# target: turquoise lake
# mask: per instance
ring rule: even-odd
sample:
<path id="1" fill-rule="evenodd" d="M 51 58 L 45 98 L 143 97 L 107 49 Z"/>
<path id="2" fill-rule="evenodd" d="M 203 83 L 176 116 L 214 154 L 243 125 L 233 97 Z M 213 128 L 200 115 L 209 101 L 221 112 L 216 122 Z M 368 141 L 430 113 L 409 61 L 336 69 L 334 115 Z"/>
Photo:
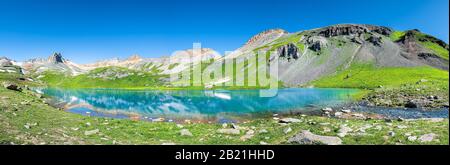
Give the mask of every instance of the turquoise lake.
<path id="1" fill-rule="evenodd" d="M 239 118 L 252 117 L 265 114 L 266 115 L 277 113 L 288 113 L 304 111 L 321 108 L 327 106 L 334 106 L 345 103 L 350 101 L 351 95 L 358 91 L 351 89 L 329 89 L 307 88 L 296 88 L 278 89 L 276 95 L 272 97 L 260 97 L 260 90 L 155 90 L 129 90 L 107 89 L 68 89 L 47 88 L 38 91 L 52 97 L 56 101 L 64 104 L 65 109 L 70 112 L 92 116 L 98 116 L 118 118 L 138 118 L 142 120 L 154 120 L 157 118 L 164 118 L 164 120 L 196 119 L 203 120 L 224 120 L 232 118 Z"/>

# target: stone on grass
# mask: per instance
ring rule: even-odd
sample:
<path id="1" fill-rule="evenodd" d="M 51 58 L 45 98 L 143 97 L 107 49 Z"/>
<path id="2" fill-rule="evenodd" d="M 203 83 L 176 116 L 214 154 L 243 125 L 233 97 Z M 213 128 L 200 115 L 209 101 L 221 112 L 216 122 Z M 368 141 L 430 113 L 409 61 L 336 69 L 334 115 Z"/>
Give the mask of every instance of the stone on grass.
<path id="1" fill-rule="evenodd" d="M 187 129 L 182 129 L 180 132 L 181 136 L 193 136 L 193 134 Z"/>
<path id="2" fill-rule="evenodd" d="M 411 141 L 412 142 L 417 140 L 417 136 L 408 136 L 407 140 L 408 138 L 408 141 Z"/>
<path id="3" fill-rule="evenodd" d="M 342 140 L 338 137 L 330 136 L 323 136 L 314 134 L 309 131 L 305 130 L 303 130 L 298 134 L 288 139 L 288 143 L 301 144 L 319 144 L 334 145 L 338 145 L 342 144 Z"/>
<path id="4" fill-rule="evenodd" d="M 259 133 L 267 133 L 269 132 L 265 129 L 261 129 L 260 131 L 259 129 Z"/>
<path id="5" fill-rule="evenodd" d="M 282 131 L 286 134 L 287 134 L 292 131 L 292 128 L 290 127 L 286 128 Z"/>
<path id="6" fill-rule="evenodd" d="M 392 137 L 396 135 L 396 133 L 392 131 L 390 131 L 389 130 L 388 135 Z"/>
<path id="7" fill-rule="evenodd" d="M 418 140 L 423 143 L 424 142 L 429 142 L 433 141 L 434 137 L 435 139 L 436 134 L 432 133 L 430 133 L 428 134 L 422 135 Z"/>
<path id="8" fill-rule="evenodd" d="M 240 134 L 240 130 L 236 129 L 225 128 L 223 129 L 219 129 L 218 132 L 219 133 L 223 134 L 236 135 Z"/>
<path id="9" fill-rule="evenodd" d="M 298 123 L 302 121 L 300 119 L 292 118 L 283 118 L 278 121 L 281 123 Z"/>
<path id="10" fill-rule="evenodd" d="M 18 85 L 15 84 L 10 82 L 3 82 L 2 84 L 4 88 L 11 90 L 17 91 L 21 91 L 21 90 L 20 86 L 19 88 Z"/>
<path id="11" fill-rule="evenodd" d="M 88 136 L 96 134 L 99 132 L 99 129 L 93 129 L 95 130 L 86 131 L 85 130 L 84 135 Z"/>

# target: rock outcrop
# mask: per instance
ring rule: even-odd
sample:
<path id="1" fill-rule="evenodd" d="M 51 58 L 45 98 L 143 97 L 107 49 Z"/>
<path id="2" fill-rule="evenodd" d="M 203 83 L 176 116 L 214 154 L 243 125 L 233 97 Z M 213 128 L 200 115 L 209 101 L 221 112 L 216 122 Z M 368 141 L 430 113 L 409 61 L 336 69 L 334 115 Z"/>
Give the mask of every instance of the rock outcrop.
<path id="1" fill-rule="evenodd" d="M 289 44 L 279 47 L 277 50 L 280 57 L 287 58 L 288 60 L 288 61 L 292 59 L 298 59 L 299 57 L 299 49 L 294 44 L 290 43 Z"/>
<path id="2" fill-rule="evenodd" d="M 10 59 L 9 59 L 5 57 L 0 57 L 0 67 L 9 66 L 13 65 Z"/>
<path id="3" fill-rule="evenodd" d="M 368 33 L 373 32 L 383 35 L 387 36 L 391 34 L 393 32 L 390 28 L 379 26 L 366 25 L 348 24 L 339 24 L 341 25 L 336 25 L 323 28 L 319 29 L 317 32 L 319 36 L 322 36 L 327 38 L 336 36 L 349 35 L 360 35 L 364 33 Z"/>
<path id="4" fill-rule="evenodd" d="M 305 130 L 303 130 L 298 134 L 288 139 L 288 143 L 295 144 L 305 144 L 310 145 L 317 144 L 334 145 L 338 145 L 342 144 L 342 140 L 340 138 L 331 136 L 323 136 L 314 134 L 309 131 Z"/>

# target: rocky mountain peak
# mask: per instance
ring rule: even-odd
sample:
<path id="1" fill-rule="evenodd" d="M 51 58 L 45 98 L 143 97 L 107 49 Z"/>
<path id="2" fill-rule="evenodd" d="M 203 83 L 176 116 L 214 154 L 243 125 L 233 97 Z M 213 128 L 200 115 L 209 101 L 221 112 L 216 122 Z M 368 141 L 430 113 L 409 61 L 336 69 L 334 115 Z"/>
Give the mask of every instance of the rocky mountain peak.
<path id="1" fill-rule="evenodd" d="M 57 64 L 60 63 L 64 63 L 65 61 L 66 60 L 62 57 L 61 53 L 55 53 L 48 58 L 48 62 Z"/>
<path id="2" fill-rule="evenodd" d="M 0 66 L 9 66 L 13 65 L 12 61 L 9 59 L 5 57 L 0 57 Z"/>
<path id="3" fill-rule="evenodd" d="M 143 59 L 141 56 L 136 54 L 137 55 L 133 55 L 127 58 L 128 61 L 139 61 Z"/>
<path id="4" fill-rule="evenodd" d="M 254 36 L 247 41 L 245 45 L 249 45 L 255 42 L 256 41 L 271 35 L 275 35 L 286 34 L 288 33 L 284 30 L 282 29 L 269 29 L 271 30 L 267 30 L 260 33 Z"/>

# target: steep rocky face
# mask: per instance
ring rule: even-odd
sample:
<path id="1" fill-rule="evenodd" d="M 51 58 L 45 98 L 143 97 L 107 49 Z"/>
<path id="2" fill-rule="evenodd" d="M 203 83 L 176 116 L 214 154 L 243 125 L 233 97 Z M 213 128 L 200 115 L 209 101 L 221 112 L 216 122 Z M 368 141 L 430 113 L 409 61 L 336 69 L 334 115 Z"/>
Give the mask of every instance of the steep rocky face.
<path id="1" fill-rule="evenodd" d="M 55 53 L 48 58 L 48 62 L 56 64 L 60 63 L 64 63 L 65 61 L 61 54 L 62 53 Z"/>
<path id="2" fill-rule="evenodd" d="M 278 51 L 279 56 L 284 58 L 288 59 L 288 61 L 292 59 L 298 59 L 299 57 L 299 50 L 294 44 L 290 43 L 289 44 L 279 47 L 277 51 Z"/>
<path id="3" fill-rule="evenodd" d="M 403 55 L 405 58 L 438 68 L 442 69 L 449 70 L 449 61 L 444 59 L 440 57 L 434 52 L 423 46 L 421 43 L 422 42 L 436 43 L 438 45 L 444 48 L 448 51 L 449 46 L 443 41 L 428 35 L 423 34 L 415 29 L 413 30 L 406 31 L 404 36 L 397 42 L 401 47 L 404 52 Z"/>
<path id="4" fill-rule="evenodd" d="M 376 46 L 381 46 L 382 40 L 382 38 L 380 37 L 371 36 L 365 40 L 371 43 Z"/>
<path id="5" fill-rule="evenodd" d="M 347 24 L 344 24 L 340 25 L 336 25 L 320 29 L 317 32 L 319 36 L 327 37 L 327 38 L 336 36 L 349 35 L 360 35 L 364 33 L 374 32 L 377 33 L 387 36 L 391 34 L 392 30 L 386 27 L 379 26 L 363 25 Z"/>

